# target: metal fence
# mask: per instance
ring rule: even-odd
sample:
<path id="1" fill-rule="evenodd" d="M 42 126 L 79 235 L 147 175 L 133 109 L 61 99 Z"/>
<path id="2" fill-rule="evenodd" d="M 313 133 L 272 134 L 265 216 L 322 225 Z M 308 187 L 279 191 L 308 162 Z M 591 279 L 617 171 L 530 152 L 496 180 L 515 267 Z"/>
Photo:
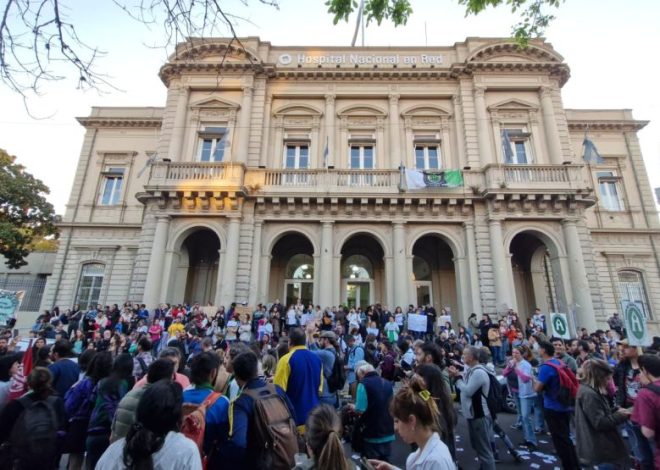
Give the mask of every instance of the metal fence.
<path id="1" fill-rule="evenodd" d="M 20 306 L 19 311 L 38 311 L 40 307 L 41 302 L 47 279 L 47 276 L 43 275 L 34 276 L 32 275 L 10 275 L 0 276 L 0 289 L 12 291 L 26 291 Z"/>

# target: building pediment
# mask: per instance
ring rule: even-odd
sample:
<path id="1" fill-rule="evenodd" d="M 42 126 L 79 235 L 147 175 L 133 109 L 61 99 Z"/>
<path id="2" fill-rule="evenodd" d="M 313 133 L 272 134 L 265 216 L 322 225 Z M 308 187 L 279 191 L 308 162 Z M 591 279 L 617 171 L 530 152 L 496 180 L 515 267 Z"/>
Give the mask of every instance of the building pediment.
<path id="1" fill-rule="evenodd" d="M 375 106 L 369 105 L 356 105 L 345 108 L 338 112 L 338 117 L 355 116 L 367 116 L 384 117 L 388 114 L 383 110 Z"/>
<path id="2" fill-rule="evenodd" d="M 531 44 L 523 47 L 514 42 L 490 44 L 478 49 L 467 59 L 466 63 L 477 62 L 541 62 L 562 63 L 564 58 L 552 50 L 547 48 Z"/>
<path id="3" fill-rule="evenodd" d="M 191 109 L 199 109 L 203 108 L 208 109 L 208 108 L 237 110 L 240 109 L 240 104 L 224 99 L 216 97 L 212 97 L 210 98 L 206 98 L 191 105 Z"/>
<path id="4" fill-rule="evenodd" d="M 408 108 L 400 114 L 404 117 L 449 117 L 451 113 L 445 109 L 439 106 L 423 105 L 419 105 Z"/>
<path id="5" fill-rule="evenodd" d="M 537 105 L 526 101 L 514 98 L 515 99 L 508 99 L 492 105 L 488 107 L 489 111 L 535 111 L 539 108 Z"/>
<path id="6" fill-rule="evenodd" d="M 237 63 L 261 64 L 262 62 L 258 57 L 257 53 L 236 42 L 227 42 L 224 40 L 202 39 L 192 39 L 178 45 L 175 52 L 169 57 L 170 62 L 187 61 Z"/>
<path id="7" fill-rule="evenodd" d="M 291 104 L 280 107 L 274 113 L 275 116 L 290 116 L 313 117 L 318 117 L 323 114 L 320 110 L 314 107 L 309 105 L 297 104 Z"/>

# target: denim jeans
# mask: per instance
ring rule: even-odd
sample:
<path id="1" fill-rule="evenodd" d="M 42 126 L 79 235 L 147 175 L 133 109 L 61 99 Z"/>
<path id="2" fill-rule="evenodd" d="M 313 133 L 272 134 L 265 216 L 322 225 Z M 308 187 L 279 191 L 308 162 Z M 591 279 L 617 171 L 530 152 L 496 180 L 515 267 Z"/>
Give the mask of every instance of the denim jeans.
<path id="1" fill-rule="evenodd" d="M 516 426 L 522 426 L 522 421 L 521 406 L 520 397 L 518 393 L 519 392 L 511 392 L 512 397 L 514 400 L 516 404 L 517 415 L 517 419 L 515 423 Z"/>
<path id="2" fill-rule="evenodd" d="M 654 455 L 653 450 L 649 441 L 642 433 L 639 425 L 630 421 L 627 421 L 624 426 L 628 435 L 628 441 L 632 452 L 635 458 L 638 461 L 640 470 L 650 470 L 654 468 Z"/>
<path id="3" fill-rule="evenodd" d="M 536 400 L 536 396 L 522 398 L 524 397 L 519 398 L 520 403 L 519 416 L 521 416 L 522 422 L 523 432 L 525 441 L 538 445 L 536 437 L 534 433 L 534 428 L 532 422 L 532 417 L 533 407 Z"/>
<path id="4" fill-rule="evenodd" d="M 502 362 L 500 358 L 502 349 L 501 346 L 491 346 L 492 359 L 494 364 L 498 364 Z"/>

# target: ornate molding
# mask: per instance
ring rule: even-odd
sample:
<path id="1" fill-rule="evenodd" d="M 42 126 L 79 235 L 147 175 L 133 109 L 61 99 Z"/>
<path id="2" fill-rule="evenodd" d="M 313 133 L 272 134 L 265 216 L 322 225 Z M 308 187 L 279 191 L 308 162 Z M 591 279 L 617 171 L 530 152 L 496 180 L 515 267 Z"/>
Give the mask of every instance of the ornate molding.
<path id="1" fill-rule="evenodd" d="M 570 131 L 584 131 L 588 129 L 594 131 L 623 131 L 636 132 L 644 128 L 650 121 L 636 120 L 568 120 L 568 127 Z"/>
<path id="2" fill-rule="evenodd" d="M 95 117 L 78 117 L 77 120 L 80 124 L 87 128 L 160 128 L 162 124 L 162 118 L 117 118 Z"/>

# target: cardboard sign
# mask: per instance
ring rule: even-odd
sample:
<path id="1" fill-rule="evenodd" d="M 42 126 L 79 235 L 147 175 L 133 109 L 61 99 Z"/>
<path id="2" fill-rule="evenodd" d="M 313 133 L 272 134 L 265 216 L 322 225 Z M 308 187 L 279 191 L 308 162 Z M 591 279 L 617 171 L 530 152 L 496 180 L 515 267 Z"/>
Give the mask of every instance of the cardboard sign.
<path id="1" fill-rule="evenodd" d="M 242 322 L 245 318 L 249 322 L 251 321 L 253 313 L 255 309 L 252 307 L 240 305 L 237 305 L 234 309 L 234 314 L 239 316 L 238 317 Z"/>

